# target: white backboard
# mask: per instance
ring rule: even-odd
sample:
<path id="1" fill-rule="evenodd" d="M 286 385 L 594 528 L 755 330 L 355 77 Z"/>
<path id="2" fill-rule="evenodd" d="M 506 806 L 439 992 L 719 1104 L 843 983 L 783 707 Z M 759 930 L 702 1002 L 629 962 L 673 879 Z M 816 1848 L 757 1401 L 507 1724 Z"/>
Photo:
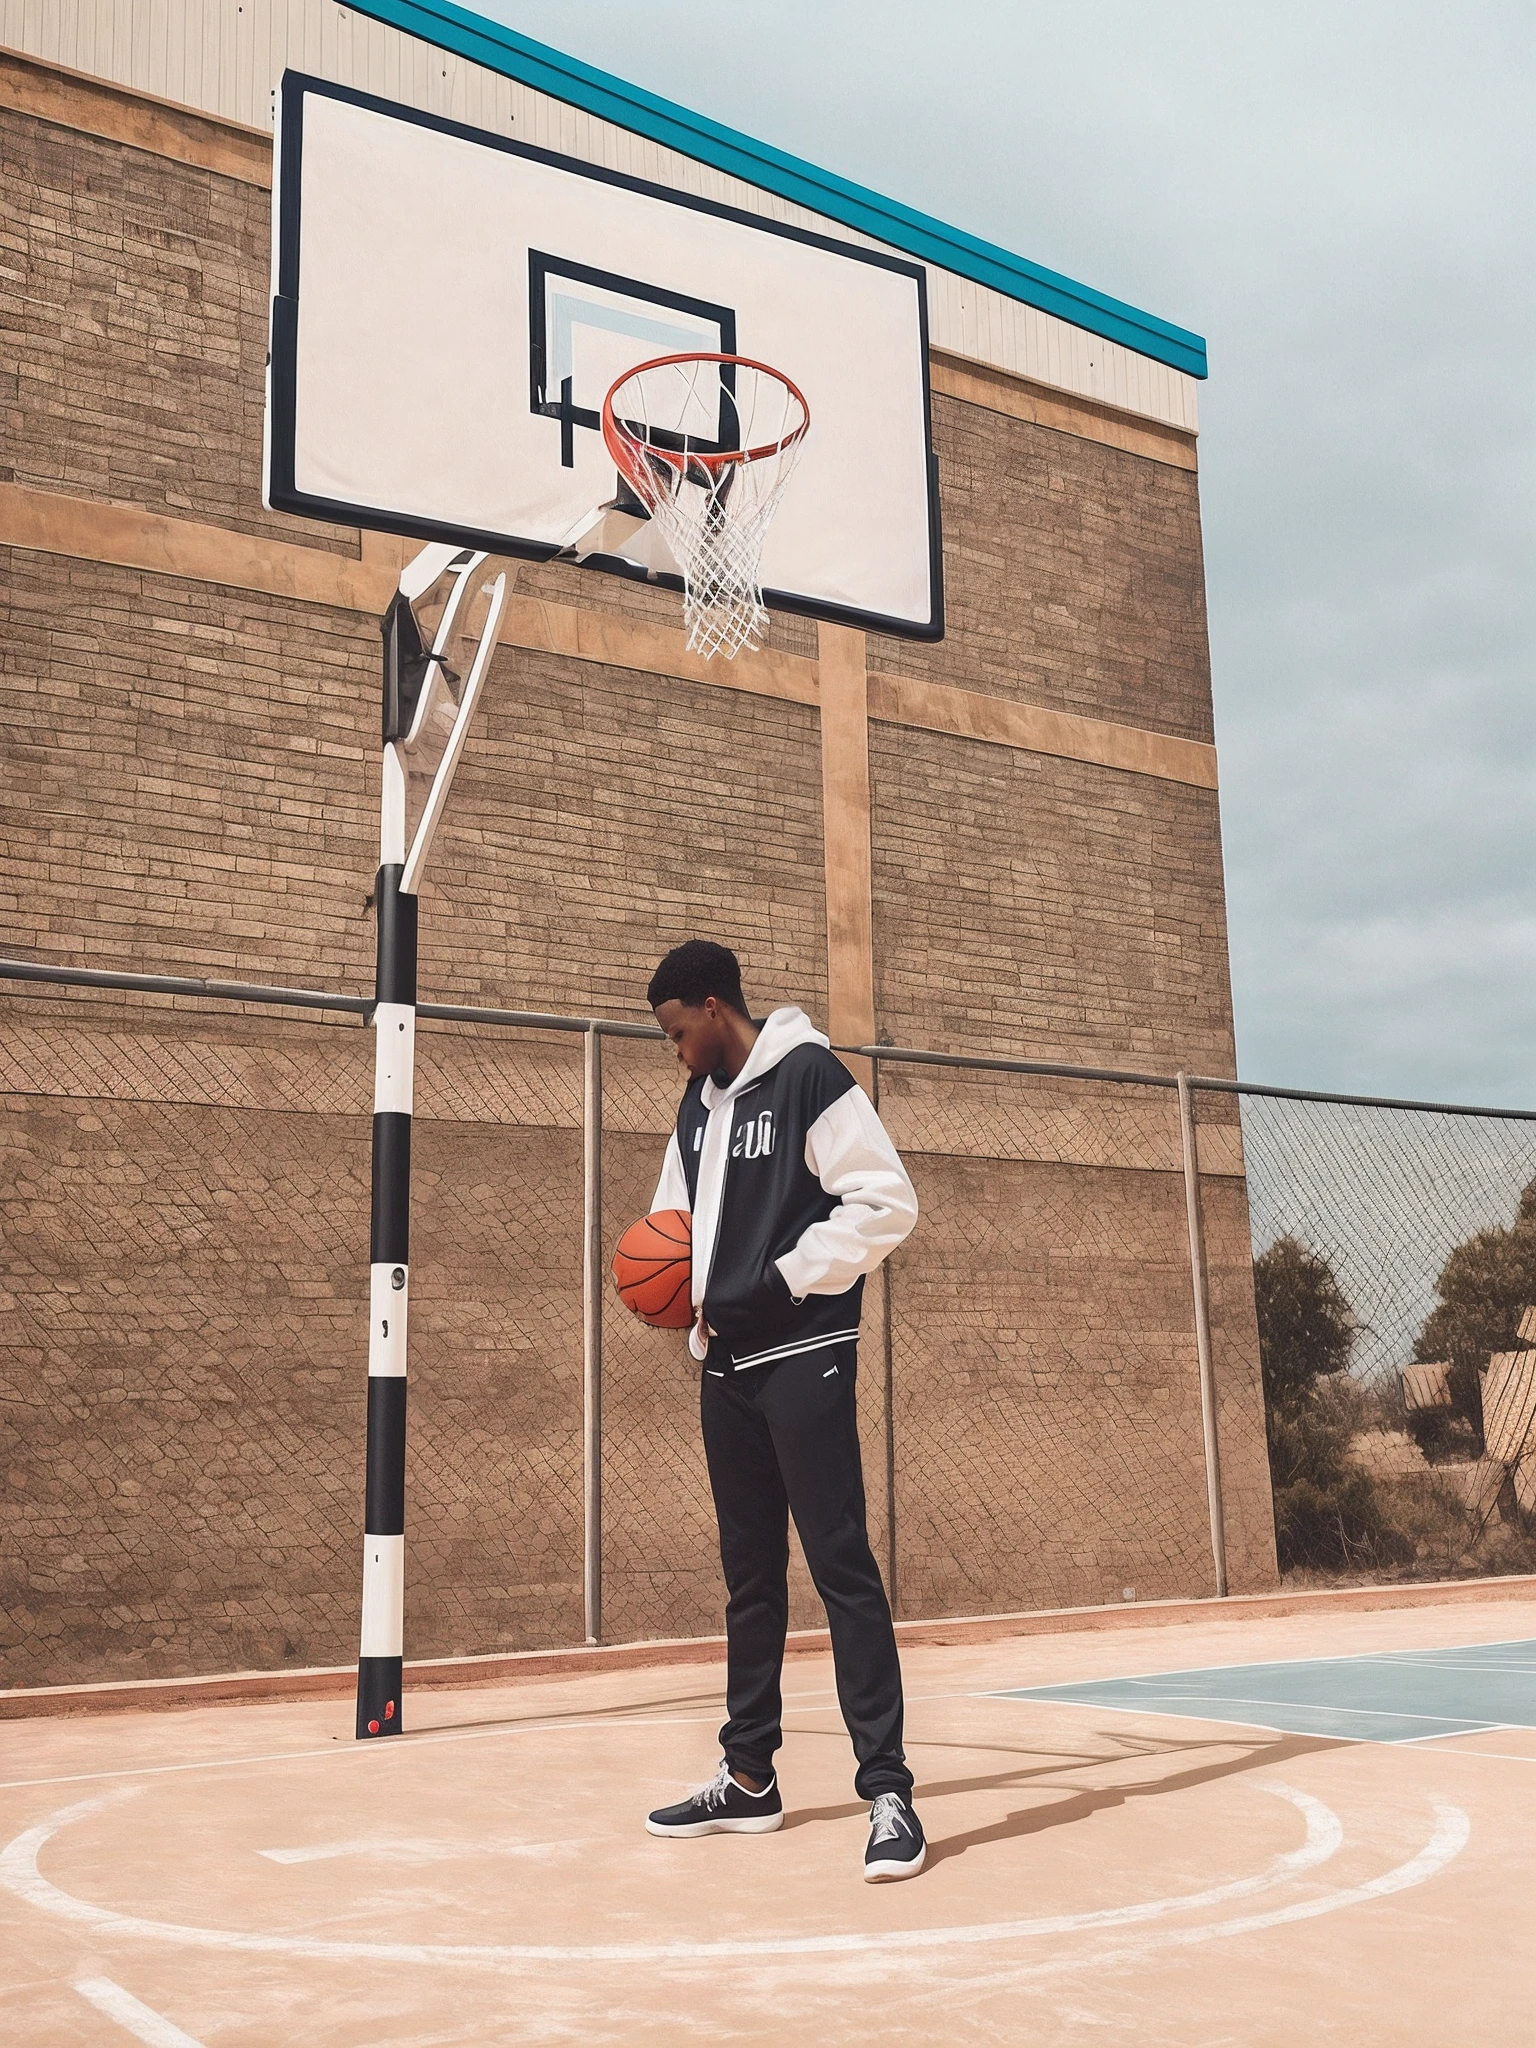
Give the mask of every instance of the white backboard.
<path id="1" fill-rule="evenodd" d="M 265 498 L 276 510 L 542 559 L 569 547 L 619 491 L 598 418 L 607 388 L 637 362 L 681 351 L 740 354 L 783 370 L 805 394 L 812 420 L 799 465 L 769 531 L 760 576 L 769 605 L 913 637 L 938 638 L 943 629 L 936 476 L 931 450 L 924 271 L 919 265 L 752 216 L 290 72 L 282 80 L 278 126 Z M 656 546 L 642 535 L 629 561 L 605 552 L 592 566 L 655 577 Z"/>

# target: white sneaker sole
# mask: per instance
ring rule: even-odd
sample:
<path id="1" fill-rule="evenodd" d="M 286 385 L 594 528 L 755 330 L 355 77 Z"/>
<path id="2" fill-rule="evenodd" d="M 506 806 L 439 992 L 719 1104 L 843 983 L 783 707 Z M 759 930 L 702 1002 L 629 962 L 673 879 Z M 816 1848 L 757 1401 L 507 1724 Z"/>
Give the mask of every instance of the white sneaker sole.
<path id="1" fill-rule="evenodd" d="M 864 1871 L 865 1881 L 874 1883 L 897 1881 L 915 1876 L 923 1869 L 926 1857 L 926 1841 L 913 1859 L 901 1861 L 891 1860 L 878 1861 L 866 1865 Z"/>
<path id="2" fill-rule="evenodd" d="M 781 1829 L 785 1814 L 780 1810 L 771 1814 L 747 1817 L 728 1817 L 681 1825 L 660 1824 L 648 1816 L 645 1824 L 647 1832 L 659 1837 L 692 1838 L 722 1832 L 742 1834 L 764 1834 Z"/>

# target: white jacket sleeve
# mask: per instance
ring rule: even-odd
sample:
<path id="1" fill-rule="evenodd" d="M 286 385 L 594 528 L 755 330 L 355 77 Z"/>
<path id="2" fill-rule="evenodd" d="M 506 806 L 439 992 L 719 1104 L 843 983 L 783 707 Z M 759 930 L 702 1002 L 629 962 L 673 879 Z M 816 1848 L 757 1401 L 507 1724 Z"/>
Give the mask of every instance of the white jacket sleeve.
<path id="1" fill-rule="evenodd" d="M 875 1109 L 862 1088 L 855 1086 L 836 1100 L 809 1129 L 804 1147 L 807 1166 L 839 1203 L 826 1220 L 810 1227 L 776 1264 L 794 1298 L 841 1293 L 876 1268 L 910 1234 L 919 1214 L 914 1188 Z"/>
<path id="2" fill-rule="evenodd" d="M 678 1140 L 674 1130 L 667 1147 L 659 1180 L 650 1207 L 650 1213 L 670 1209 L 691 1211 L 691 1201 L 688 1191 Z"/>

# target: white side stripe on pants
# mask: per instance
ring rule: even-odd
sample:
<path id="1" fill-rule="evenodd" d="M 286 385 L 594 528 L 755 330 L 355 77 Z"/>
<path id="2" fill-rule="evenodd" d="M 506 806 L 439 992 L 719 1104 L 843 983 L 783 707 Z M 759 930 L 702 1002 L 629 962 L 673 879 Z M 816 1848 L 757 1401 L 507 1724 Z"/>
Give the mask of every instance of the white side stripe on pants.
<path id="1" fill-rule="evenodd" d="M 851 1329 L 837 1331 L 740 1357 L 733 1356 L 733 1365 L 737 1371 L 766 1362 L 774 1361 L 857 1339 L 859 1333 L 857 1326 Z"/>

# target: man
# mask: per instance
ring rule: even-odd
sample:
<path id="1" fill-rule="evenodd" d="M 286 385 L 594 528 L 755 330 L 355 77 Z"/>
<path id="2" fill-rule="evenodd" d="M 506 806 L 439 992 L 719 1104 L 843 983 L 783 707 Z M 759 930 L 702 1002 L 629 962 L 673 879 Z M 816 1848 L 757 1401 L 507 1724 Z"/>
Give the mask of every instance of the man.
<path id="1" fill-rule="evenodd" d="M 724 1756 L 715 1778 L 686 1801 L 650 1814 L 647 1829 L 663 1836 L 772 1832 L 784 1819 L 773 1758 L 782 1741 L 781 1671 L 787 1625 L 788 1515 L 792 1512 L 810 1571 L 829 1618 L 838 1696 L 857 1762 L 855 1789 L 872 1807 L 863 1875 L 872 1882 L 909 1877 L 921 1870 L 926 1850 L 902 1746 L 903 1692 L 889 1605 L 868 1540 L 855 1403 L 857 1340 L 864 1278 L 911 1232 L 918 1210 L 912 1186 L 870 1100 L 799 1008 L 778 1008 L 759 1026 L 746 1011 L 736 955 L 716 944 L 694 939 L 667 954 L 651 980 L 647 998 L 689 1078 L 652 1206 L 692 1212 L 692 1355 L 701 1362 L 701 1423 L 727 1587 L 728 1717 L 720 1736 Z"/>

